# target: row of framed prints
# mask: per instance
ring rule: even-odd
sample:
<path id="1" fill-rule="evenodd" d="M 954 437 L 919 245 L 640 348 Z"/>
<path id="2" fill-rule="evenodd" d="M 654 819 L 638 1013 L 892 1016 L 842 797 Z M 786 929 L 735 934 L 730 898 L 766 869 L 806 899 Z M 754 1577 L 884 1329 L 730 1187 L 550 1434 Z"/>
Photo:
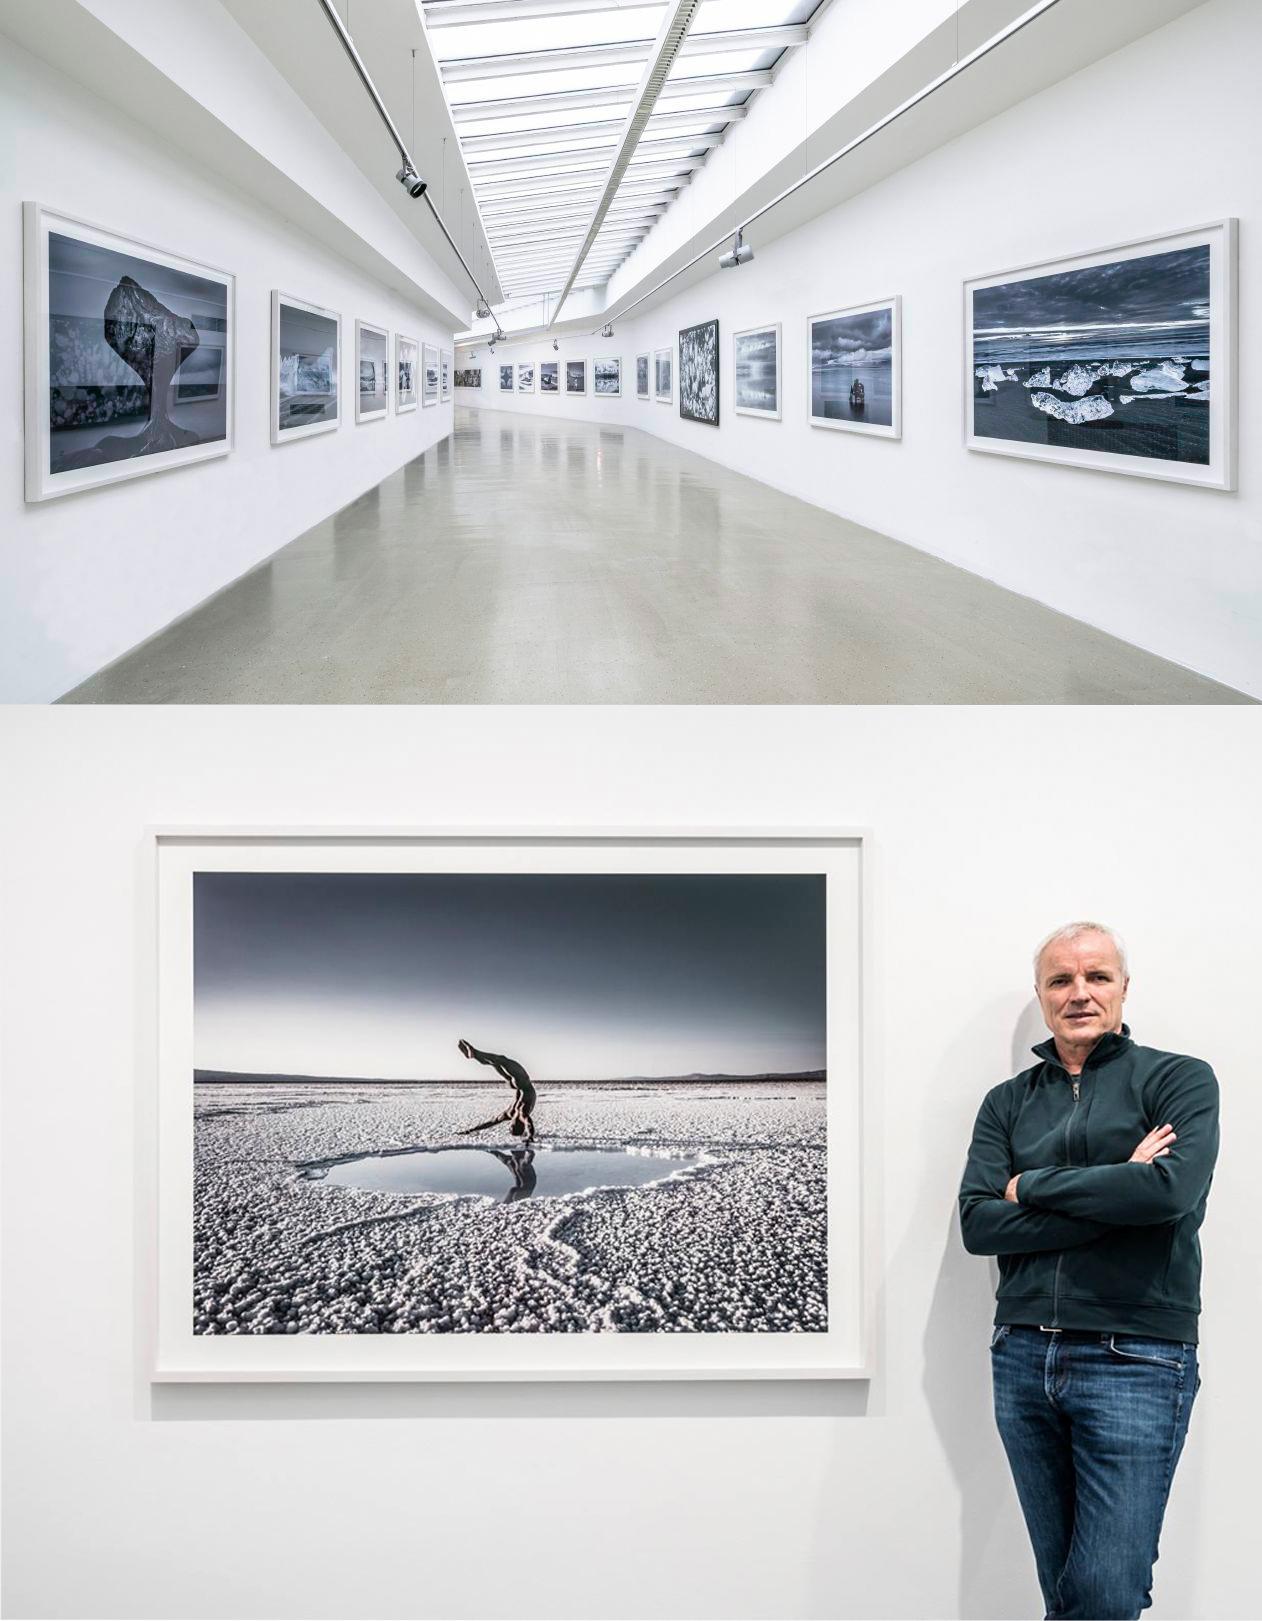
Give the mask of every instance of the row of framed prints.
<path id="1" fill-rule="evenodd" d="M 964 286 L 965 446 L 970 449 L 1223 489 L 1235 488 L 1236 220 L 1226 219 L 1204 227 L 1152 237 L 968 281 Z M 806 415 L 809 425 L 892 439 L 902 437 L 902 298 L 895 296 L 807 317 Z M 738 415 L 782 419 L 783 325 L 770 321 L 732 333 L 733 405 Z M 682 329 L 678 336 L 678 397 L 681 418 L 719 426 L 719 321 L 710 320 Z M 635 356 L 635 397 L 671 402 L 673 348 Z M 584 361 L 566 361 L 580 377 Z M 619 393 L 620 383 L 593 391 Z"/>
<path id="2" fill-rule="evenodd" d="M 25 414 L 25 495 L 32 502 L 227 454 L 233 449 L 235 370 L 235 276 L 28 202 L 24 204 Z M 342 419 L 341 315 L 276 290 L 271 295 L 271 441 L 274 445 L 338 428 Z M 355 421 L 363 422 L 402 412 L 450 399 L 454 355 L 359 319 L 355 322 Z"/>
<path id="3" fill-rule="evenodd" d="M 500 363 L 498 367 L 498 392 L 529 394 L 536 392 L 545 395 L 585 395 L 588 391 L 589 362 L 585 359 L 554 360 Z M 598 396 L 616 397 L 621 395 L 621 359 L 616 357 L 597 357 L 590 362 L 591 392 Z M 457 374 L 457 386 L 481 387 L 481 370 Z M 462 384 L 462 375 L 470 380 Z"/>

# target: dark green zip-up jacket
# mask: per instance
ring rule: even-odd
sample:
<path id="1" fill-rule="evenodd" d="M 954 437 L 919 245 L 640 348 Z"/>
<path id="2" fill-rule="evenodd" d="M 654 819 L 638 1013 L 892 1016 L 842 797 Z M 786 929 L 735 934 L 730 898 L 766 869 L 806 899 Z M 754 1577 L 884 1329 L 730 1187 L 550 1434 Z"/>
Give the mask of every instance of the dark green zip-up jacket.
<path id="1" fill-rule="evenodd" d="M 997 1255 L 1001 1276 L 994 1322 L 1115 1332 L 1196 1343 L 1201 1261 L 1199 1236 L 1218 1148 L 1218 1086 L 1212 1070 L 1201 1060 L 1137 1046 L 1126 1027 L 1101 1039 L 1076 1079 L 1066 1074 L 1051 1039 L 1033 1048 L 1042 1062 L 989 1091 L 979 1111 L 959 1198 L 964 1245 L 971 1253 Z M 1150 1129 L 1170 1123 L 1177 1136 L 1169 1154 L 1148 1164 L 1128 1162 L 1131 1154 Z M 1007 1183 L 1019 1172 L 1016 1203 L 1003 1199 Z"/>

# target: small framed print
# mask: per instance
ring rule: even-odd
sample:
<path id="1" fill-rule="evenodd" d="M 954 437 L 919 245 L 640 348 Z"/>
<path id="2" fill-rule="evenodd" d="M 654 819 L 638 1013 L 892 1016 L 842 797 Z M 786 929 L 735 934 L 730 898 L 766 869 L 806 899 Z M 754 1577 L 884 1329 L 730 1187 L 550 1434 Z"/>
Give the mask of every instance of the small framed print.
<path id="1" fill-rule="evenodd" d="M 357 319 L 355 324 L 357 393 L 356 398 L 356 421 L 362 422 L 380 419 L 388 413 L 390 399 L 389 378 L 389 333 L 385 329 Z"/>
<path id="2" fill-rule="evenodd" d="M 533 361 L 517 363 L 516 376 L 517 392 L 534 394 L 535 390 L 535 365 Z"/>
<path id="3" fill-rule="evenodd" d="M 439 364 L 439 349 L 426 343 L 423 347 L 422 366 L 422 407 L 436 406 L 439 402 L 440 385 Z"/>
<path id="4" fill-rule="evenodd" d="M 614 357 L 596 357 L 592 363 L 593 394 L 597 396 L 621 396 L 621 359 Z"/>
<path id="5" fill-rule="evenodd" d="M 416 410 L 418 402 L 418 343 L 416 339 L 395 333 L 395 410 L 399 413 Z"/>
<path id="6" fill-rule="evenodd" d="M 901 296 L 807 318 L 810 365 L 808 411 L 810 424 L 895 439 L 901 438 Z"/>
<path id="7" fill-rule="evenodd" d="M 541 394 L 557 395 L 559 391 L 559 362 L 544 360 L 539 367 L 539 389 Z"/>
<path id="8" fill-rule="evenodd" d="M 452 375 L 454 367 L 454 357 L 452 351 L 442 350 L 440 360 L 440 397 L 443 402 L 451 401 L 452 397 Z"/>
<path id="9" fill-rule="evenodd" d="M 587 360 L 566 360 L 565 365 L 565 390 L 567 394 L 585 394 L 587 390 Z"/>
<path id="10" fill-rule="evenodd" d="M 654 397 L 658 402 L 669 403 L 673 400 L 673 382 L 672 375 L 673 349 L 666 348 L 654 350 Z"/>
<path id="11" fill-rule="evenodd" d="M 340 422 L 339 358 L 340 354 L 340 314 L 273 289 L 271 297 L 272 352 L 271 357 L 271 443 L 276 445 L 339 428 Z"/>
<path id="12" fill-rule="evenodd" d="M 651 357 L 648 353 L 635 356 L 636 380 L 636 394 L 637 398 L 646 400 L 650 398 L 650 371 Z"/>
<path id="13" fill-rule="evenodd" d="M 779 322 L 737 331 L 733 335 L 734 408 L 736 413 L 776 420 L 781 420 L 781 366 L 782 330 Z"/>
<path id="14" fill-rule="evenodd" d="M 501 363 L 498 368 L 499 380 L 499 391 L 511 393 L 514 391 L 514 366 L 510 363 Z"/>

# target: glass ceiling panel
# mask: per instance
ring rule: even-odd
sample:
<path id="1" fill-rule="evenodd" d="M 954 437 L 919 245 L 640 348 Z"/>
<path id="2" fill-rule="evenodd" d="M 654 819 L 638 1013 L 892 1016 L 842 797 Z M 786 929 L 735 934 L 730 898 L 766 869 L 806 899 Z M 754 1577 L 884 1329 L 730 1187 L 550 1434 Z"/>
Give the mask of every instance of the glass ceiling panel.
<path id="1" fill-rule="evenodd" d="M 656 38 L 665 10 L 664 3 L 627 10 L 610 10 L 515 19 L 503 18 L 488 22 L 430 28 L 429 38 L 437 62 L 472 56 L 586 46 Z"/>
<path id="2" fill-rule="evenodd" d="M 528 71 L 455 81 L 447 86 L 450 104 L 456 109 L 464 102 L 624 86 L 635 89 L 643 72 L 643 63 L 605 63 L 591 67 L 574 67 L 544 71 Z"/>

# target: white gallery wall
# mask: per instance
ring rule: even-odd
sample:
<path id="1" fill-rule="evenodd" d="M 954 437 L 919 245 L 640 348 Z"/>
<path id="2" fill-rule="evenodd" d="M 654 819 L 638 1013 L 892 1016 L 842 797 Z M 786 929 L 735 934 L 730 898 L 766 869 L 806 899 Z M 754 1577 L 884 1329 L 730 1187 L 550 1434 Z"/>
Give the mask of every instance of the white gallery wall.
<path id="1" fill-rule="evenodd" d="M 201 163 L 0 34 L 0 144 L 10 156 L 0 176 L 0 255 L 11 292 L 8 318 L 0 327 L 0 435 L 5 446 L 0 496 L 0 698 L 9 701 L 50 701 L 205 599 L 289 541 L 342 508 L 451 431 L 451 401 L 361 424 L 355 422 L 355 322 L 358 318 L 450 351 L 452 330 L 249 195 L 216 176 L 213 150 Z M 234 451 L 223 457 L 28 506 L 23 497 L 22 308 L 22 202 L 29 199 L 135 240 L 236 274 Z M 337 431 L 274 447 L 269 440 L 271 289 L 341 313 L 341 426 Z M 291 142 L 305 133 L 297 114 L 286 127 L 279 98 L 272 113 Z"/>
<path id="2" fill-rule="evenodd" d="M 992 1264 L 962 1251 L 954 1201 L 973 1116 L 985 1089 L 1024 1066 L 1039 1029 L 1030 991 L 1030 947 L 1057 922 L 1099 915 L 1128 935 L 1135 973 L 1128 1014 L 1138 1040 L 1209 1058 L 1223 1083 L 1224 1146 L 1206 1221 L 1202 1388 L 1167 1518 L 1153 1618 L 1244 1618 L 1257 1615 L 1254 1507 L 1262 1424 L 1254 1355 L 1262 1318 L 1257 1282 L 1254 1147 L 1262 1128 L 1253 986 L 1262 885 L 1256 834 L 1262 755 L 1252 709 L 1095 710 L 1088 732 L 1073 710 L 917 709 L 283 709 L 16 709 L 0 715 L 0 747 L 24 795 L 3 802 L 3 948 L 6 1612 L 26 1617 L 782 1618 L 1008 1617 L 1040 1615 L 1032 1563 L 988 1406 Z M 146 825 L 503 826 L 536 826 L 865 828 L 872 837 L 873 1136 L 880 1240 L 877 1373 L 871 1384 L 150 1387 L 136 1301 L 148 1268 L 150 1163 L 138 1089 L 153 1037 L 142 979 L 152 924 L 139 887 Z M 511 811 L 487 791 L 487 762 L 514 788 Z"/>
<path id="3" fill-rule="evenodd" d="M 457 391 L 457 402 L 641 428 L 945 559 L 1231 686 L 1262 697 L 1262 497 L 1257 484 L 1257 446 L 1261 429 L 1256 380 L 1262 373 L 1262 267 L 1254 237 L 1262 209 L 1256 66 L 1262 55 L 1262 8 L 1252 0 L 1212 0 L 971 131 L 809 224 L 775 240 L 751 227 L 756 260 L 734 271 L 720 271 L 615 325 L 613 341 L 587 335 L 527 340 L 476 351 L 482 389 Z M 964 450 L 963 281 L 1231 217 L 1239 218 L 1239 489 L 1225 492 Z M 901 294 L 903 315 L 903 436 L 900 442 L 808 426 L 808 316 Z M 720 324 L 721 425 L 716 428 L 679 419 L 677 392 L 670 405 L 634 397 L 634 356 L 676 343 L 679 328 L 717 317 Z M 501 394 L 497 363 L 612 354 L 623 359 L 623 394 L 617 400 L 582 397 Z M 738 417 L 733 410 L 732 333 L 778 321 L 783 325 L 783 420 Z"/>

